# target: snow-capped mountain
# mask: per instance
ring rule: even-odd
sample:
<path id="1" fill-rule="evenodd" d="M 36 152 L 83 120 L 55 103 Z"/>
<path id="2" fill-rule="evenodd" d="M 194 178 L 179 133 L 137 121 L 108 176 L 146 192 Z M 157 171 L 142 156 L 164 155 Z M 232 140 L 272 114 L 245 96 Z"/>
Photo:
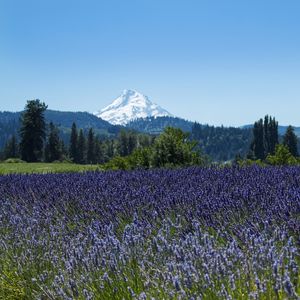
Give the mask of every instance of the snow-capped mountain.
<path id="1" fill-rule="evenodd" d="M 96 112 L 95 115 L 115 125 L 124 125 L 130 121 L 135 119 L 142 118 L 151 117 L 170 116 L 174 116 L 166 110 L 162 108 L 158 105 L 150 101 L 148 97 L 134 90 L 129 90 L 125 89 L 122 94 L 109 105 L 100 111 Z"/>

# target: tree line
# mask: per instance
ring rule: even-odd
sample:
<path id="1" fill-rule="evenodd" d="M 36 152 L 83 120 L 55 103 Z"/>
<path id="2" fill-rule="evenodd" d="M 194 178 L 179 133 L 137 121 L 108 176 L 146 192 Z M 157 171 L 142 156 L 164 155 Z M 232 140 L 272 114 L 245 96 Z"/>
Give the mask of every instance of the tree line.
<path id="1" fill-rule="evenodd" d="M 161 135 L 157 136 L 138 133 L 133 130 L 121 130 L 116 138 L 101 138 L 95 133 L 93 127 L 86 130 L 77 127 L 76 123 L 72 124 L 69 143 L 65 144 L 60 137 L 59 128 L 52 122 L 46 124 L 44 116 L 47 105 L 38 100 L 28 100 L 21 118 L 21 124 L 18 137 L 14 134 L 5 145 L 3 158 L 19 158 L 28 162 L 35 162 L 42 161 L 46 162 L 63 161 L 68 161 L 79 164 L 106 164 L 107 168 L 123 168 L 123 169 L 160 167 L 167 166 L 180 166 L 198 164 L 205 164 L 209 161 L 208 157 L 203 155 L 200 150 L 204 146 L 210 149 L 212 153 L 219 151 L 225 140 L 232 156 L 236 154 L 236 160 L 242 161 L 242 157 L 249 161 L 259 161 L 274 164 L 284 161 L 295 162 L 294 158 L 299 156 L 297 146 L 298 140 L 292 125 L 288 127 L 284 136 L 280 137 L 278 133 L 278 123 L 275 118 L 268 115 L 255 122 L 252 129 L 245 130 L 237 128 L 230 128 L 224 131 L 222 127 L 205 126 L 195 123 L 190 136 L 177 128 L 167 127 Z M 248 143 L 249 150 L 247 156 L 244 149 Z M 228 160 L 228 157 L 220 157 L 221 160 Z M 217 142 L 220 136 L 224 138 L 220 139 L 220 146 Z M 249 136 L 254 136 L 250 144 Z M 232 134 L 225 135 L 228 131 Z M 211 147 L 211 142 L 216 146 Z M 236 136 L 241 137 L 236 140 Z"/>
<path id="2" fill-rule="evenodd" d="M 111 159 L 116 156 L 124 157 L 130 155 L 135 149 L 150 146 L 154 141 L 155 137 L 150 135 L 138 133 L 132 130 L 121 130 L 116 138 L 102 138 L 94 132 L 93 127 L 86 130 L 77 127 L 75 121 L 72 125 L 69 142 L 65 144 L 60 137 L 59 128 L 52 122 L 46 125 L 44 113 L 47 108 L 46 104 L 37 99 L 28 101 L 25 107 L 25 110 L 21 117 L 19 136 L 14 134 L 8 140 L 4 148 L 3 155 L 3 159 L 12 158 L 17 158 L 29 162 L 39 162 L 68 161 L 80 164 L 102 164 L 107 162 Z"/>
<path id="3" fill-rule="evenodd" d="M 236 161 L 243 165 L 244 164 L 252 163 L 253 162 L 261 164 L 280 165 L 284 165 L 299 164 L 298 139 L 294 131 L 294 128 L 290 125 L 288 126 L 286 131 L 283 137 L 280 137 L 278 133 L 278 123 L 275 118 L 267 115 L 265 117 L 260 119 L 254 123 L 253 128 L 253 138 L 250 147 L 249 151 L 245 160 L 241 159 L 239 155 L 237 156 Z"/>

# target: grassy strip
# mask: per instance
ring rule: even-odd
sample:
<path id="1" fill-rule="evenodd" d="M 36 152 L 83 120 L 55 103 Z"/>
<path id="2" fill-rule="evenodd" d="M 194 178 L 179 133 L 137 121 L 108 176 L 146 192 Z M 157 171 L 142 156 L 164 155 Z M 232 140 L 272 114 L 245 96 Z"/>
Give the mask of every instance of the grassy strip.
<path id="1" fill-rule="evenodd" d="M 101 166 L 97 165 L 81 165 L 69 163 L 0 163 L 0 175 L 13 174 L 20 174 L 43 173 L 58 173 L 71 172 L 75 172 L 94 171 L 101 170 Z"/>

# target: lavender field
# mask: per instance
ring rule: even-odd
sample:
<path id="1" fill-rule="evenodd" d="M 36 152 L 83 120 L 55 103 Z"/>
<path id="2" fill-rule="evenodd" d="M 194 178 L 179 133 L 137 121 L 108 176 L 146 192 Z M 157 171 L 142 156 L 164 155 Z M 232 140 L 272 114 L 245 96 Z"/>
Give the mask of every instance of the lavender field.
<path id="1" fill-rule="evenodd" d="M 190 168 L 178 170 L 122 171 L 35 175 L 7 175 L 0 178 L 0 299 L 202 299 L 299 299 L 300 293 L 299 257 L 300 215 L 300 167 L 249 167 L 245 168 Z"/>

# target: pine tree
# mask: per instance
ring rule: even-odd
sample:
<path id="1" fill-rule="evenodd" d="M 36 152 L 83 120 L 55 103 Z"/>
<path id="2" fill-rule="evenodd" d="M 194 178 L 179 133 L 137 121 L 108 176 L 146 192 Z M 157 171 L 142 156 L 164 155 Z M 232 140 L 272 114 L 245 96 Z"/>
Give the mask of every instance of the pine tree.
<path id="1" fill-rule="evenodd" d="M 113 139 L 106 141 L 106 155 L 108 160 L 114 157 L 116 150 L 115 141 Z"/>
<path id="2" fill-rule="evenodd" d="M 105 162 L 104 151 L 104 146 L 103 144 L 97 136 L 95 139 L 95 162 L 98 163 L 103 163 Z"/>
<path id="3" fill-rule="evenodd" d="M 132 132 L 129 132 L 128 135 L 128 142 L 127 140 L 128 146 L 128 154 L 130 154 L 134 151 L 137 146 L 137 137 L 136 133 Z"/>
<path id="4" fill-rule="evenodd" d="M 76 124 L 73 121 L 71 132 L 69 148 L 69 155 L 71 160 L 76 163 L 78 160 L 78 153 L 77 149 L 78 145 L 78 136 Z"/>
<path id="5" fill-rule="evenodd" d="M 121 130 L 118 137 L 118 148 L 120 156 L 127 156 L 129 154 L 128 143 L 128 136 L 125 130 Z"/>
<path id="6" fill-rule="evenodd" d="M 60 160 L 62 155 L 61 147 L 61 143 L 59 137 L 59 132 L 57 127 L 51 122 L 50 121 L 49 128 L 49 133 L 45 149 L 45 161 L 48 162 L 52 162 L 56 160 Z"/>
<path id="7" fill-rule="evenodd" d="M 30 162 L 34 162 L 39 161 L 42 157 L 43 151 L 43 147 L 45 136 L 46 124 L 45 126 L 44 111 L 48 108 L 45 104 L 38 99 L 27 101 L 24 112 L 21 118 L 21 122 L 20 137 L 21 137 L 20 146 L 21 158 L 26 161 Z"/>
<path id="8" fill-rule="evenodd" d="M 5 159 L 12 158 L 17 158 L 19 155 L 18 151 L 18 147 L 15 135 L 13 135 L 7 142 L 4 149 L 4 157 Z"/>
<path id="9" fill-rule="evenodd" d="M 298 142 L 297 137 L 294 132 L 294 128 L 290 125 L 288 127 L 284 136 L 283 144 L 287 147 L 290 153 L 295 157 L 299 156 L 298 155 L 297 142 Z"/>
<path id="10" fill-rule="evenodd" d="M 267 114 L 264 119 L 265 120 L 261 119 L 255 123 L 253 129 L 253 139 L 249 153 L 250 157 L 252 152 L 255 158 L 255 159 L 259 159 L 263 160 L 270 154 L 274 154 L 276 145 L 278 144 L 278 122 L 276 122 L 275 118 L 271 118 Z"/>
<path id="11" fill-rule="evenodd" d="M 254 123 L 253 134 L 253 140 L 251 148 L 252 148 L 254 155 L 256 159 L 263 159 L 265 158 L 264 141 L 264 130 L 263 121 L 261 118 L 260 120 Z"/>
<path id="12" fill-rule="evenodd" d="M 92 128 L 90 128 L 88 133 L 87 146 L 87 163 L 92 164 L 96 162 L 95 155 L 95 139 L 94 132 Z"/>
<path id="13" fill-rule="evenodd" d="M 86 142 L 84 134 L 82 129 L 80 129 L 78 138 L 77 155 L 77 161 L 74 162 L 81 164 L 85 164 L 86 162 Z"/>
<path id="14" fill-rule="evenodd" d="M 263 137 L 264 155 L 263 159 L 264 158 L 270 153 L 271 147 L 271 138 L 272 140 L 271 133 L 271 122 L 268 121 L 271 121 L 268 115 L 267 114 L 264 118 L 263 131 Z"/>
<path id="15" fill-rule="evenodd" d="M 273 118 L 270 117 L 268 126 L 269 134 L 268 132 L 269 138 L 268 153 L 266 154 L 274 154 L 275 152 L 276 145 L 279 143 L 278 140 L 278 123 L 275 119 L 275 117 Z"/>
<path id="16" fill-rule="evenodd" d="M 63 140 L 61 138 L 60 142 L 60 146 L 62 158 L 61 159 L 63 160 L 67 158 L 68 156 L 68 150 Z"/>

